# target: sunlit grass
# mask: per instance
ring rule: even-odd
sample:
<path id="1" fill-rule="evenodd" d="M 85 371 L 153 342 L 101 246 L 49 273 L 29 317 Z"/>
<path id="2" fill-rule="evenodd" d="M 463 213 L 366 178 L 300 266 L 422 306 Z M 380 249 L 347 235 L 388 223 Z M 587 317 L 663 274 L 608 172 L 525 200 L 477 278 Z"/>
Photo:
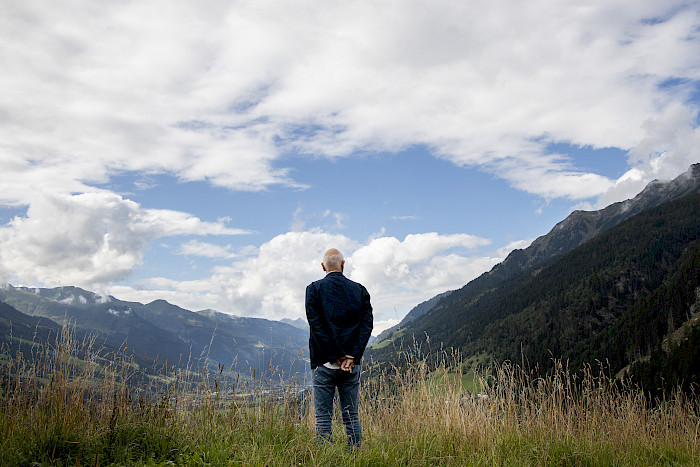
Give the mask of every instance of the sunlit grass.
<path id="1" fill-rule="evenodd" d="M 574 373 L 558 362 L 554 371 L 544 376 L 518 366 L 505 365 L 468 371 L 456 355 L 445 353 L 431 368 L 419 350 L 403 353 L 401 365 L 384 371 L 367 363 L 363 376 L 361 411 L 364 439 L 362 447 L 352 454 L 346 449 L 339 417 L 334 418 L 335 444 L 318 445 L 315 440 L 312 402 L 303 380 L 273 385 L 274 374 L 267 374 L 255 381 L 223 379 L 223 370 L 195 372 L 192 368 L 167 367 L 155 385 L 140 377 L 130 358 L 120 355 L 105 360 L 91 340 L 77 342 L 66 328 L 53 343 L 35 348 L 33 355 L 3 353 L 0 407 L 0 465 L 320 465 L 698 465 L 700 461 L 700 420 L 697 396 L 677 392 L 652 403 L 641 392 L 611 377 L 601 368 Z"/>

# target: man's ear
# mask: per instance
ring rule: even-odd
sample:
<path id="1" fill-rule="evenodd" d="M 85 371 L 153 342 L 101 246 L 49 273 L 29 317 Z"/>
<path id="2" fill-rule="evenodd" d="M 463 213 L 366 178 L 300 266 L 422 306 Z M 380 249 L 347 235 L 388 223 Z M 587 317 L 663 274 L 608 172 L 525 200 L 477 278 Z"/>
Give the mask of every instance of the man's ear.
<path id="1" fill-rule="evenodd" d="M 341 263 L 341 266 L 340 269 L 342 273 L 344 270 L 344 266 L 345 262 L 344 259 Z"/>
<path id="2" fill-rule="evenodd" d="M 322 261 L 321 265 L 324 272 L 326 271 L 326 268 L 324 264 L 323 263 Z"/>

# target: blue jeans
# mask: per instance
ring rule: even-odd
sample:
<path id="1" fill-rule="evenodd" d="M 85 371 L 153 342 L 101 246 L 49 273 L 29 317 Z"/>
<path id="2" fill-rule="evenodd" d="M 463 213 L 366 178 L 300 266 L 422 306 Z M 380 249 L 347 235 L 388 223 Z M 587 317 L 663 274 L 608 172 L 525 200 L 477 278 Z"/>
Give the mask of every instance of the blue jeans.
<path id="1" fill-rule="evenodd" d="M 335 392 L 337 387 L 343 423 L 346 431 L 348 447 L 359 447 L 362 438 L 358 412 L 360 366 L 355 366 L 351 372 L 340 370 L 329 369 L 321 365 L 314 370 L 313 379 L 313 389 L 316 424 L 316 434 L 322 440 L 332 441 L 332 433 L 331 424 Z"/>

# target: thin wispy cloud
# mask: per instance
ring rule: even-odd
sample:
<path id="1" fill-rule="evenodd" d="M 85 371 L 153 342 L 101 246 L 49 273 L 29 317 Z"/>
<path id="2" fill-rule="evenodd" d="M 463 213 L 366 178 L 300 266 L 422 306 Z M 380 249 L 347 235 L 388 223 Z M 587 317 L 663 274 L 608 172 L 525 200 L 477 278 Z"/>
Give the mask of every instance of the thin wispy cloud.
<path id="1" fill-rule="evenodd" d="M 223 246 L 191 239 L 190 241 L 181 245 L 178 254 L 189 256 L 197 256 L 220 259 L 231 259 L 240 256 L 234 252 L 231 245 L 227 245 Z"/>

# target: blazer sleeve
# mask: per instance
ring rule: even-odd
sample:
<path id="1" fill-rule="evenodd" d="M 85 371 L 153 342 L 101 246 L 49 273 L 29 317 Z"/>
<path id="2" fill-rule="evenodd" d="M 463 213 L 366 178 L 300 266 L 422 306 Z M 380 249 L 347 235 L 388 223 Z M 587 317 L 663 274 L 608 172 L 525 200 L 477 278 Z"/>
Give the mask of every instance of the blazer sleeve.
<path id="1" fill-rule="evenodd" d="M 350 355 L 352 355 L 359 363 L 359 360 L 362 356 L 369 340 L 373 329 L 373 319 L 372 308 L 368 291 L 362 286 L 362 300 L 361 319 L 359 329 L 359 336 L 356 344 L 351 351 Z"/>
<path id="2" fill-rule="evenodd" d="M 320 354 L 319 357 L 326 358 L 331 362 L 335 362 L 336 360 L 345 356 L 347 352 L 341 349 L 322 309 L 318 292 L 312 284 L 306 288 L 306 298 L 305 303 L 307 319 L 310 329 L 310 337 Z"/>

